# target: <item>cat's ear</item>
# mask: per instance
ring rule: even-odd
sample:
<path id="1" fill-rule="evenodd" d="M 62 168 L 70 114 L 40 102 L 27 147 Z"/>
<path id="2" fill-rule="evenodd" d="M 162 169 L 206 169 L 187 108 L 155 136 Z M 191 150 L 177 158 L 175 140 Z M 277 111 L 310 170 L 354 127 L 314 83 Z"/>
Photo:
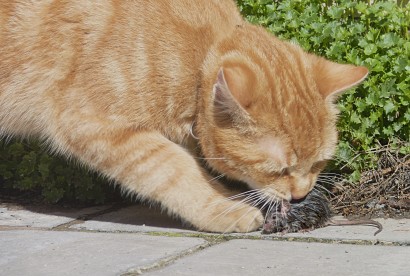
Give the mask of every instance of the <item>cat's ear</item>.
<path id="1" fill-rule="evenodd" d="M 251 103 L 250 95 L 247 93 L 248 85 L 246 85 L 247 78 L 248 78 L 240 67 L 234 67 L 230 68 L 220 68 L 218 73 L 216 82 L 213 89 L 214 97 L 214 114 L 216 119 L 220 122 L 230 122 L 234 119 L 243 119 L 248 116 L 246 109 Z"/>
<path id="2" fill-rule="evenodd" d="M 325 99 L 335 100 L 344 91 L 357 85 L 363 81 L 368 74 L 368 70 L 366 67 L 335 63 L 327 60 L 323 58 L 311 55 L 314 78 L 317 86 L 320 92 Z"/>

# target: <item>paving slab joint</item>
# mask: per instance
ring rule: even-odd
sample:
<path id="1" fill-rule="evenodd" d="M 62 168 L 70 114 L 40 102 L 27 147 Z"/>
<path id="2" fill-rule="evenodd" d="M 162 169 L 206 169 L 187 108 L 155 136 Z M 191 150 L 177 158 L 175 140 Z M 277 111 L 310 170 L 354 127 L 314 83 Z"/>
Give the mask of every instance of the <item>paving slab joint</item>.
<path id="1" fill-rule="evenodd" d="M 206 240 L 213 245 L 214 244 L 240 239 L 245 240 L 260 240 L 275 241 L 298 242 L 312 243 L 335 244 L 367 245 L 378 246 L 410 246 L 410 241 L 395 241 L 380 239 L 372 239 L 368 240 L 364 239 L 342 238 L 333 238 L 319 237 L 305 236 L 307 237 L 299 236 L 294 236 L 292 237 L 284 235 L 278 235 L 274 234 L 268 235 L 260 235 L 234 234 L 230 233 L 224 234 L 218 234 L 201 232 L 193 233 L 188 233 L 180 232 L 182 233 L 166 232 L 148 232 L 144 234 L 154 236 L 177 237 L 197 238 L 201 238 Z"/>
<path id="2" fill-rule="evenodd" d="M 121 276 L 132 276 L 141 275 L 144 273 L 150 272 L 166 267 L 170 265 L 176 261 L 185 257 L 193 255 L 204 249 L 212 246 L 216 244 L 217 243 L 211 243 L 207 241 L 204 242 L 204 243 L 189 249 L 180 252 L 180 253 L 170 256 L 164 258 L 152 264 L 144 266 L 140 266 L 135 268 L 130 269 L 125 273 L 121 274 Z"/>
<path id="3" fill-rule="evenodd" d="M 260 240 L 284 241 L 291 242 L 319 243 L 327 244 L 360 245 L 384 246 L 410 246 L 410 243 L 406 241 L 399 241 L 377 240 L 351 239 L 335 238 L 328 238 L 306 237 L 285 237 L 269 236 L 267 237 L 261 237 Z"/>

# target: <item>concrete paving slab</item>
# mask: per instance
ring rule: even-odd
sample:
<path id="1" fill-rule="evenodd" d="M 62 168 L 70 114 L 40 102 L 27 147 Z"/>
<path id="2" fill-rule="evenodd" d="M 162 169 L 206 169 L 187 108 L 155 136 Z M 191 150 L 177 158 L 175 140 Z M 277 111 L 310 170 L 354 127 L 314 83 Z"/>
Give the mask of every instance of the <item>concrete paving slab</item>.
<path id="1" fill-rule="evenodd" d="M 162 213 L 157 209 L 142 205 L 133 205 L 128 207 L 116 210 L 96 217 L 83 223 L 72 225 L 70 229 L 111 232 L 160 232 L 183 233 L 195 233 L 195 231 L 185 226 L 177 219 L 173 219 Z M 402 219 L 398 220 L 390 219 L 375 219 L 383 225 L 383 231 L 376 236 L 373 235 L 377 228 L 369 226 L 331 226 L 308 232 L 284 234 L 261 235 L 260 231 L 247 234 L 245 235 L 267 239 L 274 237 L 284 238 L 323 239 L 350 241 L 370 241 L 371 243 L 384 242 L 393 242 L 410 245 L 410 219 Z M 10 208 L 0 204 L 0 226 L 45 228 L 49 229 L 74 220 L 80 216 L 96 213 L 107 209 L 112 206 L 102 206 L 80 209 L 69 209 L 49 210 L 43 209 L 40 211 L 24 207 Z M 243 236 L 243 234 L 226 234 L 230 236 Z"/>
<path id="2" fill-rule="evenodd" d="M 179 254 L 184 251 L 206 243 L 203 239 L 152 236 L 137 234 L 67 232 L 53 231 L 0 231 L 0 275 L 14 276 L 27 275 L 34 276 L 39 275 L 43 276 L 52 275 L 97 275 L 101 276 L 108 275 L 120 275 L 132 268 L 135 272 L 138 267 L 154 264 L 164 258 Z"/>
<path id="3" fill-rule="evenodd" d="M 11 208 L 4 205 L 0 205 L 0 226 L 25 227 L 52 228 L 62 224 L 67 223 L 74 220 L 80 216 L 86 215 L 98 212 L 108 208 L 108 206 L 100 206 L 88 208 L 80 209 L 61 209 L 57 211 L 49 210 L 43 210 L 39 211 L 35 208 L 31 209 L 26 209 L 23 207 L 15 208 Z"/>
<path id="4" fill-rule="evenodd" d="M 136 232 L 193 232 L 193 230 L 186 227 L 177 219 L 173 219 L 156 209 L 141 205 L 134 205 L 129 207 L 125 208 L 96 217 L 81 224 L 71 226 L 72 229 L 107 231 Z"/>
<path id="5" fill-rule="evenodd" d="M 198 253 L 179 260 L 169 266 L 159 270 L 148 273 L 148 275 L 222 275 L 226 276 L 233 275 L 261 276 L 266 275 L 302 275 L 306 276 L 329 275 L 369 276 L 380 275 L 407 275 L 410 270 L 410 247 L 400 246 L 368 246 L 360 245 L 288 242 L 252 240 L 233 240 L 208 248 Z"/>

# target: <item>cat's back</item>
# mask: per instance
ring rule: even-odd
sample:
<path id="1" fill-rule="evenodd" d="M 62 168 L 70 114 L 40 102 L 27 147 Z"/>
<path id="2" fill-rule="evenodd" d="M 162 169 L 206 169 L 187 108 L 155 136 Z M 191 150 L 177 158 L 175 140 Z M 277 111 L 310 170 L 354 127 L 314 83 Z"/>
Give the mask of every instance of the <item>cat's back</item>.
<path id="1" fill-rule="evenodd" d="M 174 27 L 180 28 L 172 31 L 182 33 L 189 28 L 197 28 L 206 27 L 213 30 L 215 37 L 227 30 L 224 26 L 230 26 L 242 20 L 233 1 L 203 0 L 198 1 L 184 0 L 133 0 L 120 1 L 112 0 L 42 0 L 38 1 L 24 0 L 0 1 L 0 46 L 4 49 L 7 45 L 14 48 L 32 45 L 41 45 L 39 40 L 43 40 L 43 47 L 49 46 L 50 42 L 62 35 L 73 36 L 74 31 L 78 36 L 83 35 L 85 42 L 94 42 L 105 35 L 112 34 L 110 30 L 115 29 L 115 25 L 121 24 L 124 30 L 117 33 L 118 37 L 122 34 L 127 34 L 127 30 L 137 31 L 143 29 L 148 30 L 155 34 L 159 31 L 168 32 Z"/>
<path id="2" fill-rule="evenodd" d="M 194 48 L 201 53 L 215 41 L 227 35 L 235 24 L 240 24 L 242 20 L 233 1 L 205 0 L 198 1 L 184 0 L 129 0 L 125 1 L 107 0 L 42 0 L 38 1 L 24 0 L 0 1 L 0 87 L 8 84 L 23 81 L 13 79 L 24 75 L 24 79 L 30 79 L 30 73 L 37 74 L 39 79 L 47 78 L 48 82 L 65 78 L 73 69 L 73 63 L 93 65 L 103 52 L 114 52 L 130 58 L 135 49 L 149 56 L 145 51 L 154 51 L 153 57 L 168 51 L 175 53 L 187 51 L 186 47 Z M 22 90 L 14 86 L 13 91 Z M 136 56 L 141 59 L 146 57 Z"/>
<path id="3" fill-rule="evenodd" d="M 143 121 L 151 115 L 144 107 L 148 102 L 155 102 L 153 109 L 167 110 L 169 103 L 158 101 L 158 96 L 149 91 L 162 91 L 169 98 L 178 94 L 181 99 L 188 99 L 194 96 L 192 88 L 197 87 L 197 73 L 211 45 L 228 35 L 236 25 L 243 23 L 234 1 L 204 0 L 197 1 L 187 0 L 120 0 L 12 0 L 0 2 L 0 125 L 17 133 L 32 129 L 41 129 L 55 114 L 64 110 L 87 107 L 91 110 L 106 110 L 107 101 L 117 100 L 115 107 L 110 109 L 112 117 L 121 118 L 126 112 L 133 118 L 139 118 Z M 137 96 L 142 97 L 145 102 L 141 103 Z"/>

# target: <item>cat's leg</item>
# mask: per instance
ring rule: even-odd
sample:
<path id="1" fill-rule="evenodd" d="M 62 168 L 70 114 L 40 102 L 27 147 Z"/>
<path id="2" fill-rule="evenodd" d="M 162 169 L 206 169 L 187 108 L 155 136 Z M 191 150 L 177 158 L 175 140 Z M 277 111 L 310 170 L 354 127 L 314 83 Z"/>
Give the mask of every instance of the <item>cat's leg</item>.
<path id="1" fill-rule="evenodd" d="M 65 145 L 72 152 L 84 162 L 119 182 L 121 186 L 143 198 L 158 202 L 170 212 L 179 216 L 199 229 L 207 231 L 220 232 L 245 232 L 255 230 L 263 224 L 263 217 L 260 210 L 249 205 L 228 199 L 224 187 L 217 183 L 200 167 L 192 156 L 182 147 L 170 141 L 160 134 L 155 132 L 129 130 L 107 134 L 91 135 L 87 134 L 75 135 L 75 130 L 68 135 L 72 137 L 66 141 L 72 141 Z"/>

